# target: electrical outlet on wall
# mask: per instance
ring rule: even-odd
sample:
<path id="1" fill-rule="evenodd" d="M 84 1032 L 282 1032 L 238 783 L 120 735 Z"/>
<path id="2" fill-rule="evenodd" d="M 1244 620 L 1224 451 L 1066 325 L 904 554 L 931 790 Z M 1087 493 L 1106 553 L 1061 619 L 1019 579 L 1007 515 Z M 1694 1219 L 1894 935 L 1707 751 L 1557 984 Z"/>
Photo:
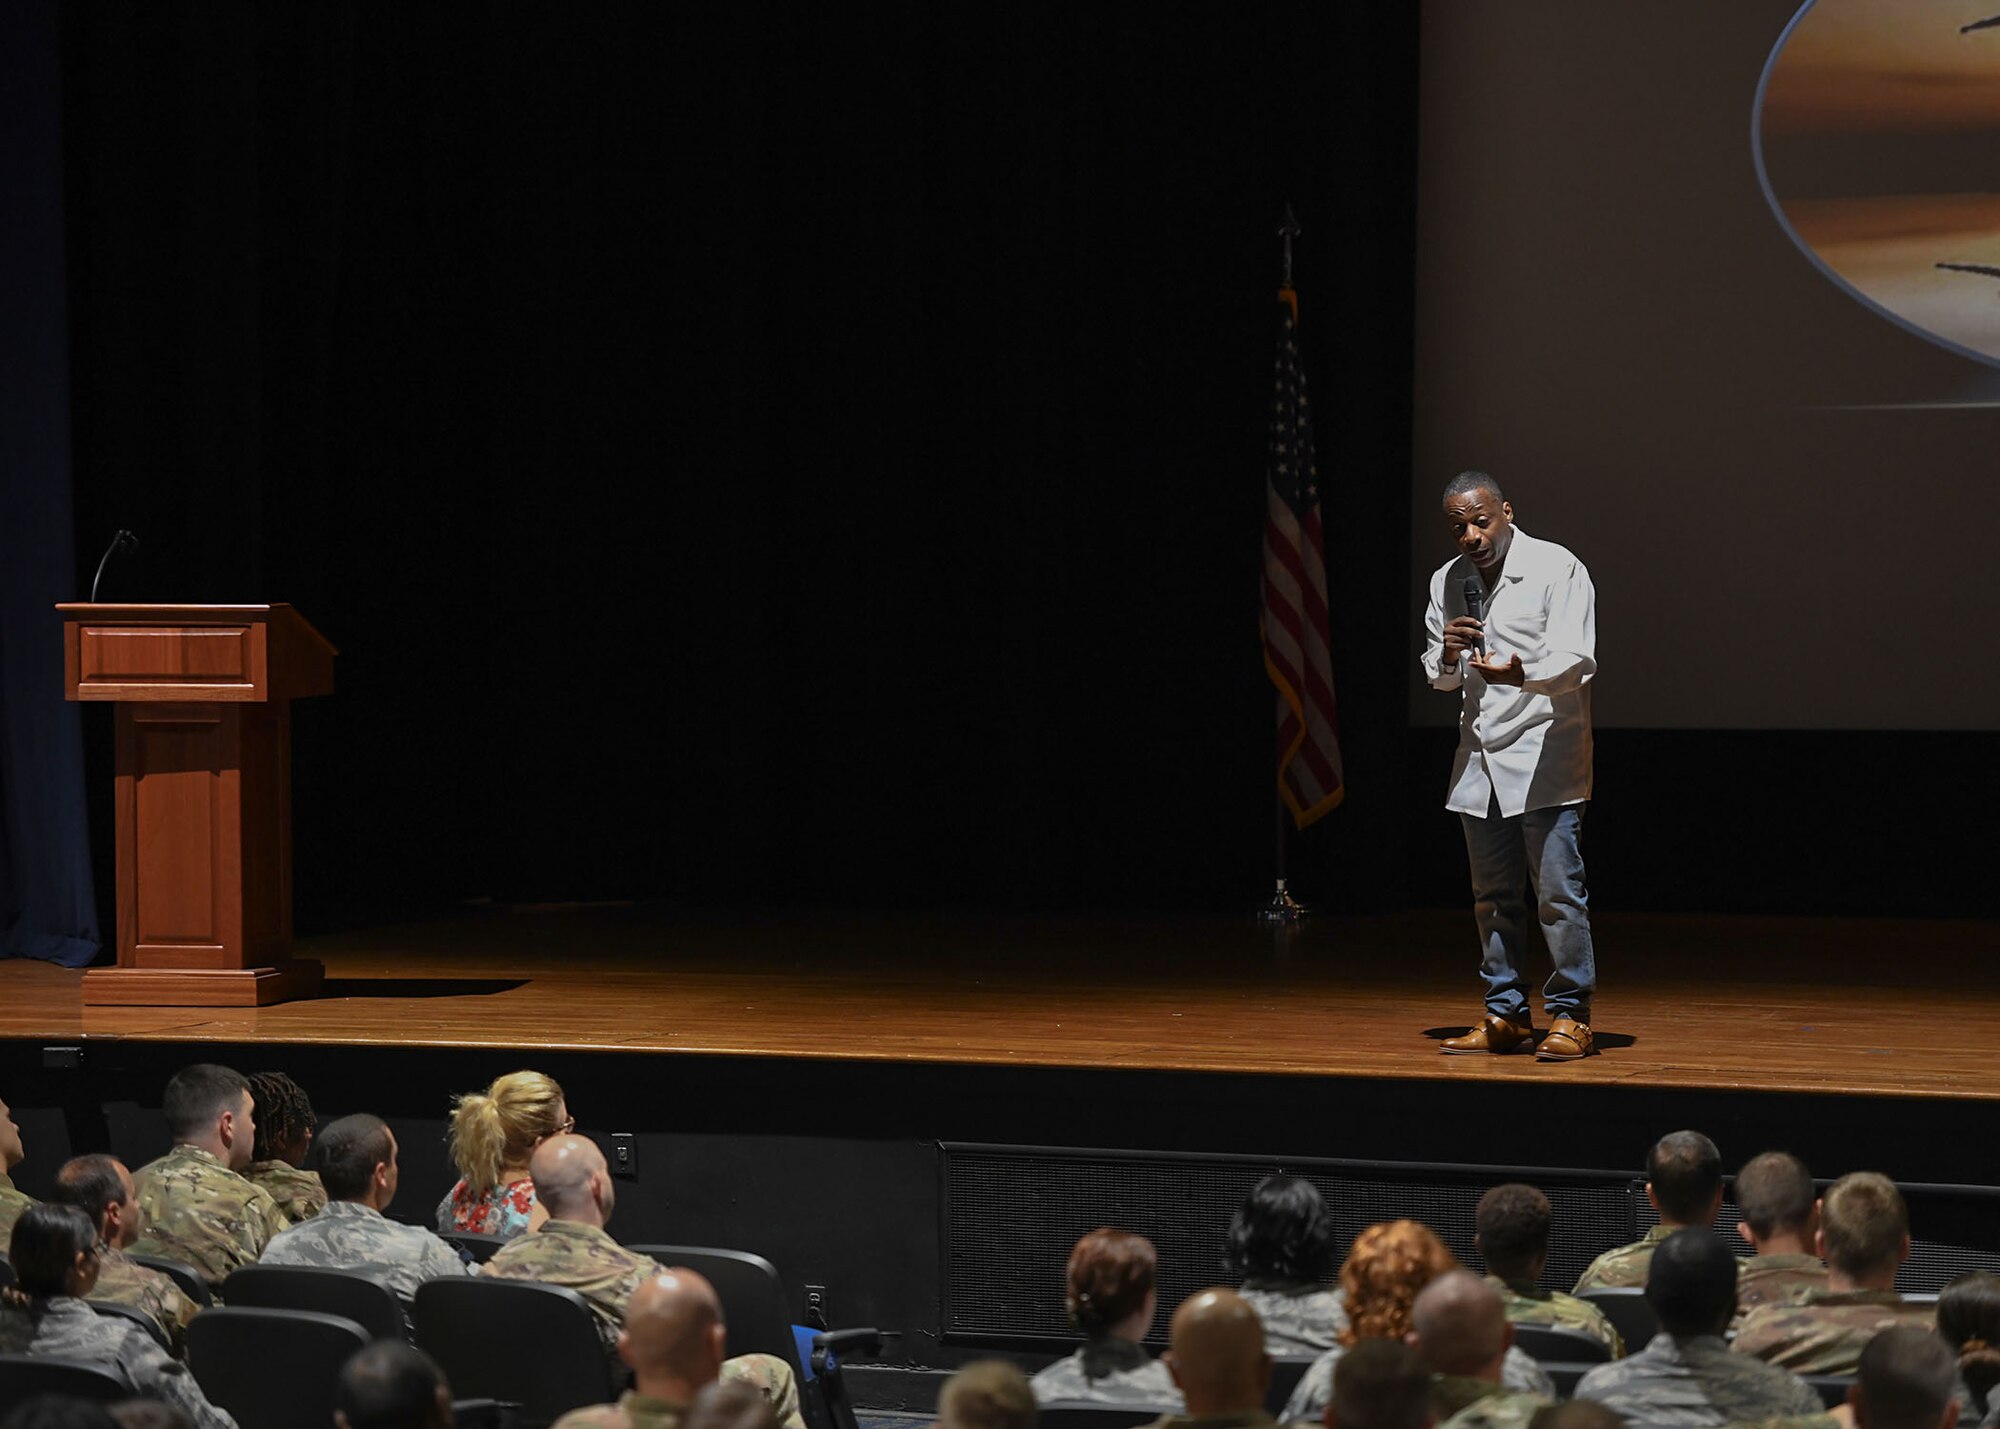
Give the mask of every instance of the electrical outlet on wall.
<path id="1" fill-rule="evenodd" d="M 611 1138 L 610 1170 L 614 1176 L 622 1178 L 637 1178 L 637 1166 L 636 1134 L 632 1133 L 612 1133 Z"/>
<path id="2" fill-rule="evenodd" d="M 827 1287 L 818 1285 L 805 1285 L 805 1323 L 811 1327 L 823 1330 L 830 1328 Z"/>

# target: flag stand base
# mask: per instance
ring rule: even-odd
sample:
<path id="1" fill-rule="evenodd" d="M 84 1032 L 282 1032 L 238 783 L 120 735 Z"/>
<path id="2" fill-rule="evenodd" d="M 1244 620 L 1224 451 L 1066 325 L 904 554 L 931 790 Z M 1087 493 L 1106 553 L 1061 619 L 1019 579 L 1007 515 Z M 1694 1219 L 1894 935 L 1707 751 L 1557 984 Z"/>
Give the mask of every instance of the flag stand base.
<path id="1" fill-rule="evenodd" d="M 1274 926 L 1295 925 L 1303 922 L 1309 915 L 1309 910 L 1293 898 L 1287 887 L 1287 880 L 1281 878 L 1276 881 L 1275 890 L 1271 898 L 1257 910 L 1256 919 L 1259 924 Z"/>

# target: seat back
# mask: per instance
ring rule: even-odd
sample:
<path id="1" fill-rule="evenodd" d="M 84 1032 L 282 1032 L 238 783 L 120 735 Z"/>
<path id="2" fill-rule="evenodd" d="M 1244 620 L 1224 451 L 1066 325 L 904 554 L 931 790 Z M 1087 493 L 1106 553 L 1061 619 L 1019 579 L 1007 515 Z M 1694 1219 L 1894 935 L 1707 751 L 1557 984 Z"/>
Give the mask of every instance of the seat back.
<path id="1" fill-rule="evenodd" d="M 1319 1356 L 1315 1353 L 1277 1357 L 1273 1357 L 1265 1404 L 1267 1411 L 1274 1417 L 1279 1415 L 1309 1368 Z"/>
<path id="2" fill-rule="evenodd" d="M 1554 1361 L 1538 1362 L 1540 1367 L 1553 1383 L 1558 1400 L 1565 1401 L 1573 1397 L 1576 1386 L 1584 1375 L 1596 1367 L 1596 1363 L 1587 1363 Z"/>
<path id="3" fill-rule="evenodd" d="M 172 1347 L 164 1328 L 149 1314 L 133 1306 L 97 1300 L 91 1300 L 86 1302 L 93 1311 L 102 1317 L 125 1320 L 147 1333 L 161 1349 L 171 1351 Z"/>
<path id="4" fill-rule="evenodd" d="M 503 1246 L 512 1238 L 490 1233 L 451 1231 L 439 1233 L 441 1238 L 470 1255 L 476 1263 L 484 1264 Z"/>
<path id="5" fill-rule="evenodd" d="M 206 1308 L 213 1304 L 213 1298 L 207 1283 L 195 1269 L 183 1262 L 153 1255 L 127 1252 L 128 1258 L 134 1262 L 165 1274 L 172 1278 L 184 1294 L 198 1306 Z"/>
<path id="6" fill-rule="evenodd" d="M 1040 1406 L 1037 1418 L 1038 1429 L 1135 1429 L 1173 1411 L 1171 1406 L 1148 1407 L 1116 1405 L 1085 1401 L 1057 1401 Z"/>
<path id="7" fill-rule="evenodd" d="M 704 1276 L 714 1287 L 723 1306 L 730 1354 L 765 1353 L 784 1359 L 803 1383 L 809 1377 L 800 1361 L 783 1280 L 771 1262 L 753 1253 L 712 1247 L 656 1244 L 630 1246 L 631 1251 L 649 1256 L 663 1265 L 683 1266 Z"/>
<path id="8" fill-rule="evenodd" d="M 83 1361 L 51 1356 L 0 1354 L 0 1417 L 4 1417 L 22 1402 L 40 1395 L 63 1395 L 103 1404 L 130 1398 L 130 1390 L 122 1380 L 100 1367 Z"/>
<path id="9" fill-rule="evenodd" d="M 1830 1411 L 1845 1403 L 1849 1389 L 1856 1383 L 1856 1376 L 1819 1375 L 1801 1376 L 1818 1394 L 1824 1407 Z"/>
<path id="10" fill-rule="evenodd" d="M 1628 1356 L 1644 1347 L 1657 1332 L 1658 1322 L 1653 1310 L 1644 1298 L 1643 1289 L 1638 1287 L 1590 1288 L 1577 1296 L 1598 1308 L 1619 1332 Z"/>
<path id="11" fill-rule="evenodd" d="M 524 1424 L 546 1424 L 577 1407 L 608 1402 L 615 1398 L 612 1367 L 589 1305 L 572 1289 L 530 1281 L 480 1276 L 430 1280 L 419 1286 L 414 1305 L 416 1343 L 438 1362 L 456 1395 L 518 1402 Z"/>
<path id="12" fill-rule="evenodd" d="M 222 1287 L 225 1305 L 309 1310 L 341 1316 L 359 1323 L 373 1339 L 408 1339 L 407 1323 L 400 1300 L 385 1283 L 362 1272 L 327 1268 L 257 1264 L 234 1269 Z"/>
<path id="13" fill-rule="evenodd" d="M 371 1341 L 368 1332 L 352 1319 L 311 1311 L 253 1306 L 225 1306 L 204 1310 L 187 1325 L 186 1338 L 190 1370 L 210 1401 L 233 1415 L 240 1429 L 295 1429 L 299 1425 L 332 1423 L 336 1380 L 345 1361 Z"/>
<path id="14" fill-rule="evenodd" d="M 1610 1348 L 1603 1340 L 1582 1331 L 1551 1325 L 1516 1323 L 1513 1327 L 1515 1345 L 1539 1362 L 1594 1363 L 1608 1362 L 1611 1358 Z"/>

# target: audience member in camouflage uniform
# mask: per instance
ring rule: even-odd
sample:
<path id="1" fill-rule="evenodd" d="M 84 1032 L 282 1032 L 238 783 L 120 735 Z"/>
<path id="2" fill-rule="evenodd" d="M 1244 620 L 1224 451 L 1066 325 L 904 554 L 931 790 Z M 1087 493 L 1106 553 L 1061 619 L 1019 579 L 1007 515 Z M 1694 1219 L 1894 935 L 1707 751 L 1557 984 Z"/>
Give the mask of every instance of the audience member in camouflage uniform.
<path id="1" fill-rule="evenodd" d="M 1939 1336 L 1916 1326 L 1897 1326 L 1884 1331 L 1869 1342 L 1859 1358 L 1856 1383 L 1848 1392 L 1847 1404 L 1857 1429 L 1953 1429 L 1959 1412 L 1954 1392 L 1959 1388 L 1957 1356 Z"/>
<path id="2" fill-rule="evenodd" d="M 1035 1429 L 1038 1419 L 1038 1403 L 1029 1382 L 1017 1367 L 1003 1360 L 983 1360 L 963 1366 L 948 1379 L 938 1398 L 938 1429 Z"/>
<path id="3" fill-rule="evenodd" d="M 1152 1359 L 1142 1345 L 1157 1309 L 1155 1246 L 1144 1236 L 1105 1226 L 1083 1236 L 1076 1243 L 1067 1262 L 1065 1307 L 1070 1322 L 1085 1338 L 1077 1352 L 1040 1370 L 1029 1383 L 1037 1403 L 1090 1402 L 1179 1409 L 1184 1402 L 1165 1365 Z"/>
<path id="4" fill-rule="evenodd" d="M 1419 1351 L 1403 1341 L 1369 1340 L 1357 1343 L 1342 1360 L 1334 1376 L 1331 1401 L 1323 1422 L 1331 1429 L 1429 1429 L 1435 1414 L 1435 1379 Z"/>
<path id="5" fill-rule="evenodd" d="M 2000 1426 L 2000 1276 L 1990 1271 L 1972 1271 L 1955 1279 L 1944 1288 L 1937 1305 L 1937 1333 L 1959 1355 L 1959 1380 L 1960 1424 L 1968 1429 Z"/>
<path id="6" fill-rule="evenodd" d="M 239 1171 L 250 1163 L 256 1126 L 247 1081 L 232 1069 L 200 1063 L 178 1072 L 166 1088 L 163 1108 L 174 1150 L 137 1171 L 135 1182 L 144 1225 L 136 1250 L 189 1264 L 217 1291 L 232 1269 L 257 1261 L 272 1236 L 289 1224 L 268 1192 L 246 1180 Z"/>
<path id="7" fill-rule="evenodd" d="M 530 1169 L 538 1201 L 549 1213 L 540 1229 L 518 1237 L 501 1247 L 482 1269 L 488 1275 L 556 1284 L 577 1291 L 595 1312 L 608 1354 L 615 1356 L 631 1298 L 642 1282 L 667 1270 L 648 1257 L 630 1251 L 611 1238 L 605 1228 L 615 1203 L 614 1184 L 601 1150 L 586 1137 L 566 1133 L 544 1141 L 532 1154 Z M 763 1353 L 734 1357 L 723 1366 L 724 1375 L 754 1384 L 766 1392 L 786 1429 L 804 1429 L 795 1378 L 787 1362 Z"/>
<path id="8" fill-rule="evenodd" d="M 318 1267 L 359 1272 L 382 1280 L 403 1300 L 406 1312 L 423 1280 L 472 1273 L 454 1247 L 427 1229 L 390 1220 L 384 1215 L 399 1185 L 398 1147 L 392 1132 L 380 1118 L 362 1114 L 337 1119 L 322 1133 L 314 1153 L 330 1200 L 318 1216 L 276 1234 L 261 1257 L 264 1264 Z"/>
<path id="9" fill-rule="evenodd" d="M 16 1219 L 30 1206 L 37 1203 L 15 1187 L 8 1174 L 26 1158 L 20 1131 L 4 1101 L 0 1101 L 0 1244 L 4 1244 Z"/>
<path id="10" fill-rule="evenodd" d="M 1711 1228 L 1722 1203 L 1723 1183 L 1720 1153 L 1712 1141 L 1697 1131 L 1678 1131 L 1661 1138 L 1648 1153 L 1647 1197 L 1661 1221 L 1637 1242 L 1603 1253 L 1586 1269 L 1572 1290 L 1578 1294 L 1588 1289 L 1644 1286 L 1652 1254 L 1666 1238 L 1682 1227 Z"/>
<path id="11" fill-rule="evenodd" d="M 1822 1411 L 1817 1392 L 1791 1372 L 1731 1352 L 1721 1336 L 1734 1311 L 1737 1264 L 1724 1243 L 1710 1230 L 1690 1226 L 1661 1241 L 1651 1260 L 1645 1293 L 1661 1329 L 1644 1348 L 1621 1360 L 1590 1369 L 1577 1384 L 1574 1397 L 1598 1401 L 1623 1416 L 1631 1429 L 1709 1429 L 1781 1417 L 1816 1415 Z"/>
<path id="12" fill-rule="evenodd" d="M 1349 1320 L 1342 1344 L 1320 1356 L 1307 1370 L 1279 1416 L 1288 1423 L 1318 1420 L 1331 1398 L 1335 1371 L 1347 1347 L 1368 1339 L 1403 1339 L 1411 1330 L 1415 1296 L 1436 1277 L 1460 1267 L 1451 1253 L 1427 1227 L 1408 1219 L 1370 1226 L 1357 1237 L 1340 1274 Z M 1510 1344 L 1503 1363 L 1502 1380 L 1511 1388 L 1555 1399 L 1554 1383 L 1532 1358 Z"/>
<path id="13" fill-rule="evenodd" d="M 647 1268 L 627 1293 L 615 1351 L 633 1373 L 633 1386 L 615 1403 L 571 1411 L 559 1420 L 555 1429 L 678 1429 L 698 1391 L 722 1377 L 760 1389 L 781 1422 L 795 1429 L 802 1423 L 787 1367 L 768 1356 L 727 1357 L 727 1332 L 719 1299 L 707 1278 L 684 1268 L 667 1269 L 638 1256 Z M 509 1243 L 494 1257 L 526 1249 L 565 1223 L 562 1198 L 550 1195 L 551 1182 L 539 1150 L 534 1160 L 538 1196 L 550 1209 L 550 1218 L 540 1230 Z M 787 1373 L 784 1385 L 773 1383 L 763 1372 L 746 1372 L 745 1361 L 766 1361 Z M 551 1146 L 581 1138 L 563 1137 Z"/>
<path id="14" fill-rule="evenodd" d="M 1348 1323 L 1342 1295 L 1329 1284 L 1339 1266 L 1333 1227 L 1319 1191 L 1309 1180 L 1275 1174 L 1258 1183 L 1245 1199 L 1230 1225 L 1225 1251 L 1226 1266 L 1241 1281 L 1239 1293 L 1258 1313 L 1266 1331 L 1268 1352 L 1277 1357 L 1317 1353 L 1333 1347 Z"/>
<path id="15" fill-rule="evenodd" d="M 186 1368 L 158 1346 L 149 1333 L 125 1320 L 99 1315 L 85 1302 L 94 1292 L 98 1269 L 97 1231 L 81 1208 L 65 1205 L 37 1205 L 24 1212 L 16 1223 L 8 1245 L 21 1302 L 0 1307 L 0 1353 L 61 1357 L 83 1361 L 120 1379 L 132 1393 L 160 1399 L 183 1413 L 199 1429 L 235 1429 L 234 1418 L 209 1402 Z"/>
<path id="16" fill-rule="evenodd" d="M 1271 1429 L 1275 1422 L 1263 1406 L 1271 1375 L 1271 1359 L 1265 1349 L 1265 1332 L 1256 1311 L 1234 1290 L 1213 1287 L 1193 1294 L 1176 1310 L 1169 1327 L 1170 1350 L 1165 1360 L 1185 1402 L 1183 1412 L 1170 1412 L 1151 1422 L 1146 1429 Z"/>
<path id="17" fill-rule="evenodd" d="M 138 1240 L 143 1221 L 130 1171 L 114 1157 L 99 1154 L 73 1158 L 58 1170 L 51 1196 L 52 1203 L 73 1205 L 90 1218 L 97 1229 L 100 1248 L 99 1274 L 91 1298 L 139 1309 L 160 1327 L 176 1357 L 185 1359 L 185 1328 L 200 1309 L 169 1275 L 132 1260 L 124 1251 Z"/>
<path id="18" fill-rule="evenodd" d="M 269 1192 L 288 1220 L 295 1224 L 316 1215 L 329 1199 L 318 1174 L 304 1168 L 317 1121 L 305 1092 L 287 1075 L 276 1072 L 262 1072 L 249 1075 L 256 1131 L 253 1159 L 241 1174 Z"/>
<path id="19" fill-rule="evenodd" d="M 452 1395 L 442 1371 L 428 1355 L 401 1340 L 376 1340 L 350 1357 L 338 1375 L 335 1386 L 335 1423 L 338 1429 L 379 1425 L 409 1426 L 413 1429 L 444 1429 L 453 1424 Z"/>
<path id="20" fill-rule="evenodd" d="M 1488 1267 L 1488 1282 L 1499 1292 L 1509 1323 L 1551 1326 L 1580 1332 L 1601 1341 L 1615 1359 L 1626 1353 L 1621 1336 L 1602 1311 L 1588 1302 L 1539 1286 L 1549 1253 L 1552 1212 L 1547 1196 L 1535 1187 L 1515 1182 L 1489 1189 L 1477 1206 L 1475 1242 Z"/>
<path id="21" fill-rule="evenodd" d="M 1503 1380 L 1503 1366 L 1513 1337 L 1502 1294 L 1492 1283 L 1463 1270 L 1452 1270 L 1434 1280 L 1418 1294 L 1412 1310 L 1412 1342 L 1432 1377 L 1431 1404 L 1436 1421 L 1453 1429 L 1525 1429 L 1535 1412 L 1551 1402 L 1551 1397 L 1509 1389 Z"/>
<path id="22" fill-rule="evenodd" d="M 1737 1228 L 1740 1235 L 1754 1246 L 1756 1253 L 1740 1265 L 1738 1288 L 1738 1312 L 1731 1331 L 1739 1330 L 1745 1316 L 1764 1305 L 1789 1303 L 1809 1291 L 1827 1288 L 1828 1270 L 1815 1252 L 1819 1218 L 1817 1198 L 1809 1170 L 1797 1157 L 1785 1152 L 1765 1152 L 1748 1162 L 1734 1179 L 1735 1198 L 1743 1218 Z"/>
<path id="23" fill-rule="evenodd" d="M 1889 1179 L 1874 1172 L 1858 1172 L 1836 1181 L 1822 1200 L 1818 1242 L 1829 1268 L 1827 1288 L 1808 1291 L 1792 1302 L 1764 1306 L 1745 1317 L 1733 1346 L 1737 1352 L 1805 1374 L 1855 1374 L 1863 1348 L 1874 1335 L 1899 1323 L 1931 1329 L 1935 1314 L 1929 1306 L 1906 1304 L 1893 1288 L 1897 1271 L 1910 1254 L 1907 1210 L 1899 1191 Z"/>

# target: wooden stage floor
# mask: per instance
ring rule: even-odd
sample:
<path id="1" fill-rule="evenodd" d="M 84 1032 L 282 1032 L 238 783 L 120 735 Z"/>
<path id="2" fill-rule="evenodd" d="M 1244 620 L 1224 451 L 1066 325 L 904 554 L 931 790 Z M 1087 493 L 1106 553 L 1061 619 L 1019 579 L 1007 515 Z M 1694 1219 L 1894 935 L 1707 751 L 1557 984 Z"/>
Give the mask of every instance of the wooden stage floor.
<path id="1" fill-rule="evenodd" d="M 299 952 L 324 960 L 330 981 L 322 999 L 261 1009 L 83 1008 L 78 973 L 26 961 L 0 962 L 0 1038 L 517 1049 L 1440 1080 L 1454 1079 L 2000 1100 L 2000 922 L 1604 916 L 1597 921 L 1602 979 L 1595 1018 L 1602 1054 L 1576 1064 L 1440 1055 L 1436 1039 L 1477 1015 L 1475 948 L 1464 913 L 1319 920 L 1288 940 L 1244 922 L 972 919 L 792 915 L 722 920 L 640 907 L 492 911 L 303 940 Z"/>

